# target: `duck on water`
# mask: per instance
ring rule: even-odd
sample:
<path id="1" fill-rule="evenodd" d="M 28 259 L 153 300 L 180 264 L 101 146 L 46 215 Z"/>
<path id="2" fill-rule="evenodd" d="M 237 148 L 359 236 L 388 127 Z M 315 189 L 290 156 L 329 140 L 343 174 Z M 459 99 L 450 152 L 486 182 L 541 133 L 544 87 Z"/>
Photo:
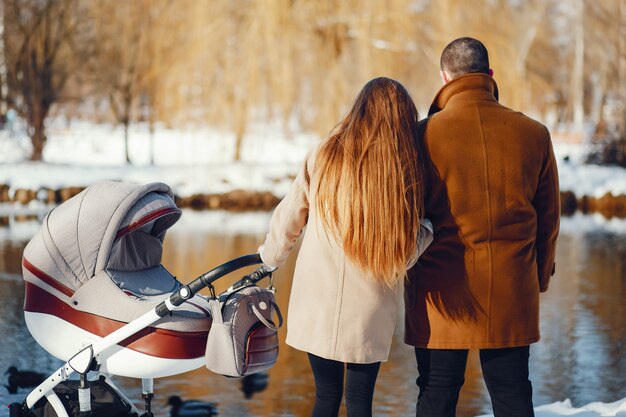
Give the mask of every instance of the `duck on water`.
<path id="1" fill-rule="evenodd" d="M 207 402 L 196 400 L 190 400 L 184 401 L 178 396 L 170 396 L 167 403 L 171 406 L 170 413 L 170 417 L 210 417 L 218 415 L 217 404 L 212 402 Z"/>
<path id="2" fill-rule="evenodd" d="M 18 388 L 29 388 L 36 387 L 45 380 L 45 375 L 36 372 L 30 371 L 20 371 L 14 366 L 10 366 L 4 375 L 8 375 L 7 382 L 5 386 L 10 394 L 14 394 L 17 393 Z"/>

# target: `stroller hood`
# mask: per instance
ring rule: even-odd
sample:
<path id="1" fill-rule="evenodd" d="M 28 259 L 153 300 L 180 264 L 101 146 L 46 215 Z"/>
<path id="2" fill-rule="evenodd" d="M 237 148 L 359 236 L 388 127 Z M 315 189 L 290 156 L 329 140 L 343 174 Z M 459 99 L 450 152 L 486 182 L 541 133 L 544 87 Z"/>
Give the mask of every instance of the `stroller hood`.
<path id="1" fill-rule="evenodd" d="M 49 276 L 55 277 L 64 286 L 74 291 L 98 273 L 106 269 L 133 271 L 160 265 L 163 240 L 166 230 L 176 222 L 181 214 L 175 203 L 172 191 L 165 183 L 153 183 L 144 185 L 107 181 L 91 185 L 79 194 L 52 210 L 44 219 L 39 231 L 24 250 L 24 263 L 35 265 Z"/>

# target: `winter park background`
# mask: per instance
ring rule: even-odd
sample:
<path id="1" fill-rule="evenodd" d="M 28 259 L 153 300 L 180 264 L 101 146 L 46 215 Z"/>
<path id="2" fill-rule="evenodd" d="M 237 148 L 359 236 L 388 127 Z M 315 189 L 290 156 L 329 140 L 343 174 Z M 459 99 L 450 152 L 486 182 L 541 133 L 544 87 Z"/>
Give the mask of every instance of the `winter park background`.
<path id="1" fill-rule="evenodd" d="M 449 41 L 464 34 L 482 39 L 489 50 L 502 103 L 540 119 L 551 130 L 558 164 L 564 211 L 557 255 L 557 272 L 547 293 L 542 296 L 542 341 L 531 348 L 531 372 L 537 416 L 626 416 L 626 232 L 626 0 L 299 0 L 139 0 L 122 3 L 99 0 L 0 0 L 0 335 L 0 371 L 12 366 L 49 373 L 61 365 L 34 342 L 23 322 L 22 307 L 21 251 L 38 228 L 42 217 L 56 204 L 97 180 L 161 181 L 171 185 L 185 213 L 166 238 L 163 264 L 184 282 L 229 259 L 255 251 L 264 238 L 272 208 L 287 191 L 301 161 L 343 115 L 361 86 L 371 77 L 383 75 L 398 79 L 409 89 L 423 118 L 438 87 L 438 54 Z M 155 381 L 155 415 L 166 416 L 168 395 L 218 402 L 221 416 L 305 416 L 313 403 L 313 383 L 305 355 L 282 344 L 279 362 L 269 373 L 268 383 L 246 400 L 242 382 L 211 374 L 205 369 Z M 402 343 L 402 326 L 399 322 L 389 362 L 382 366 L 374 402 L 376 416 L 413 415 L 416 371 L 412 350 Z M 470 355 L 458 416 L 475 416 L 491 413 L 476 355 Z M 277 273 L 278 302 L 286 312 L 295 257 L 293 253 L 287 266 Z M 8 416 L 7 403 L 24 400 L 27 389 L 10 396 L 0 385 L 0 416 Z M 122 390 L 139 404 L 141 387 L 137 381 L 119 378 Z"/>

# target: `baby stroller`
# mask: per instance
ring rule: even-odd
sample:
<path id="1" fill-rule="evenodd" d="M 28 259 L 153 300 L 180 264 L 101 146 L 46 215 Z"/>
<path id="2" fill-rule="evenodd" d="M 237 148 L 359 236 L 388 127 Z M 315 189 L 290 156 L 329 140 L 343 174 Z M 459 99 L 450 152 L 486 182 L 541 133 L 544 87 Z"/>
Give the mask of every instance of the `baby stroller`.
<path id="1" fill-rule="evenodd" d="M 207 338 L 211 325 L 208 300 L 197 293 L 219 278 L 241 268 L 262 263 L 258 255 L 246 255 L 221 265 L 202 275 L 187 285 L 182 285 L 161 265 L 162 245 L 166 232 L 181 216 L 169 187 L 161 183 L 141 185 L 118 182 L 102 182 L 89 187 L 79 194 L 51 211 L 45 218 L 38 233 L 25 248 L 23 258 L 23 272 L 25 283 L 25 322 L 34 339 L 48 352 L 66 363 L 29 394 L 24 401 L 10 405 L 10 417 L 41 415 L 63 417 L 92 415 L 91 399 L 100 395 L 111 399 L 108 411 L 102 410 L 101 415 L 151 415 L 152 379 L 186 372 L 203 366 Z M 147 410 L 143 414 L 113 385 L 112 376 L 141 378 Z M 257 282 L 271 273 L 262 268 L 236 282 L 232 289 Z M 74 372 L 80 375 L 80 381 L 67 381 Z M 79 399 L 71 405 L 67 404 L 73 396 Z"/>

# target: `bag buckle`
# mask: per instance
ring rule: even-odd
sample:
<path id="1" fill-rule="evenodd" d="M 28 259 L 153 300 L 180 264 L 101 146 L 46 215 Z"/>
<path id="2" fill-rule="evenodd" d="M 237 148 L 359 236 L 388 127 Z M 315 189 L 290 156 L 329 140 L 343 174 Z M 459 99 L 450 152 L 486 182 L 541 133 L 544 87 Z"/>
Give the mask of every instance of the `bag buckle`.
<path id="1" fill-rule="evenodd" d="M 273 286 L 274 282 L 273 274 L 270 273 L 268 276 L 269 280 L 269 286 L 267 289 L 273 293 L 275 294 L 277 292 L 277 288 Z"/>
<path id="2" fill-rule="evenodd" d="M 209 283 L 207 286 L 210 292 L 210 299 L 214 299 L 213 300 L 217 299 L 216 293 L 215 291 L 215 287 L 211 284 Z"/>

